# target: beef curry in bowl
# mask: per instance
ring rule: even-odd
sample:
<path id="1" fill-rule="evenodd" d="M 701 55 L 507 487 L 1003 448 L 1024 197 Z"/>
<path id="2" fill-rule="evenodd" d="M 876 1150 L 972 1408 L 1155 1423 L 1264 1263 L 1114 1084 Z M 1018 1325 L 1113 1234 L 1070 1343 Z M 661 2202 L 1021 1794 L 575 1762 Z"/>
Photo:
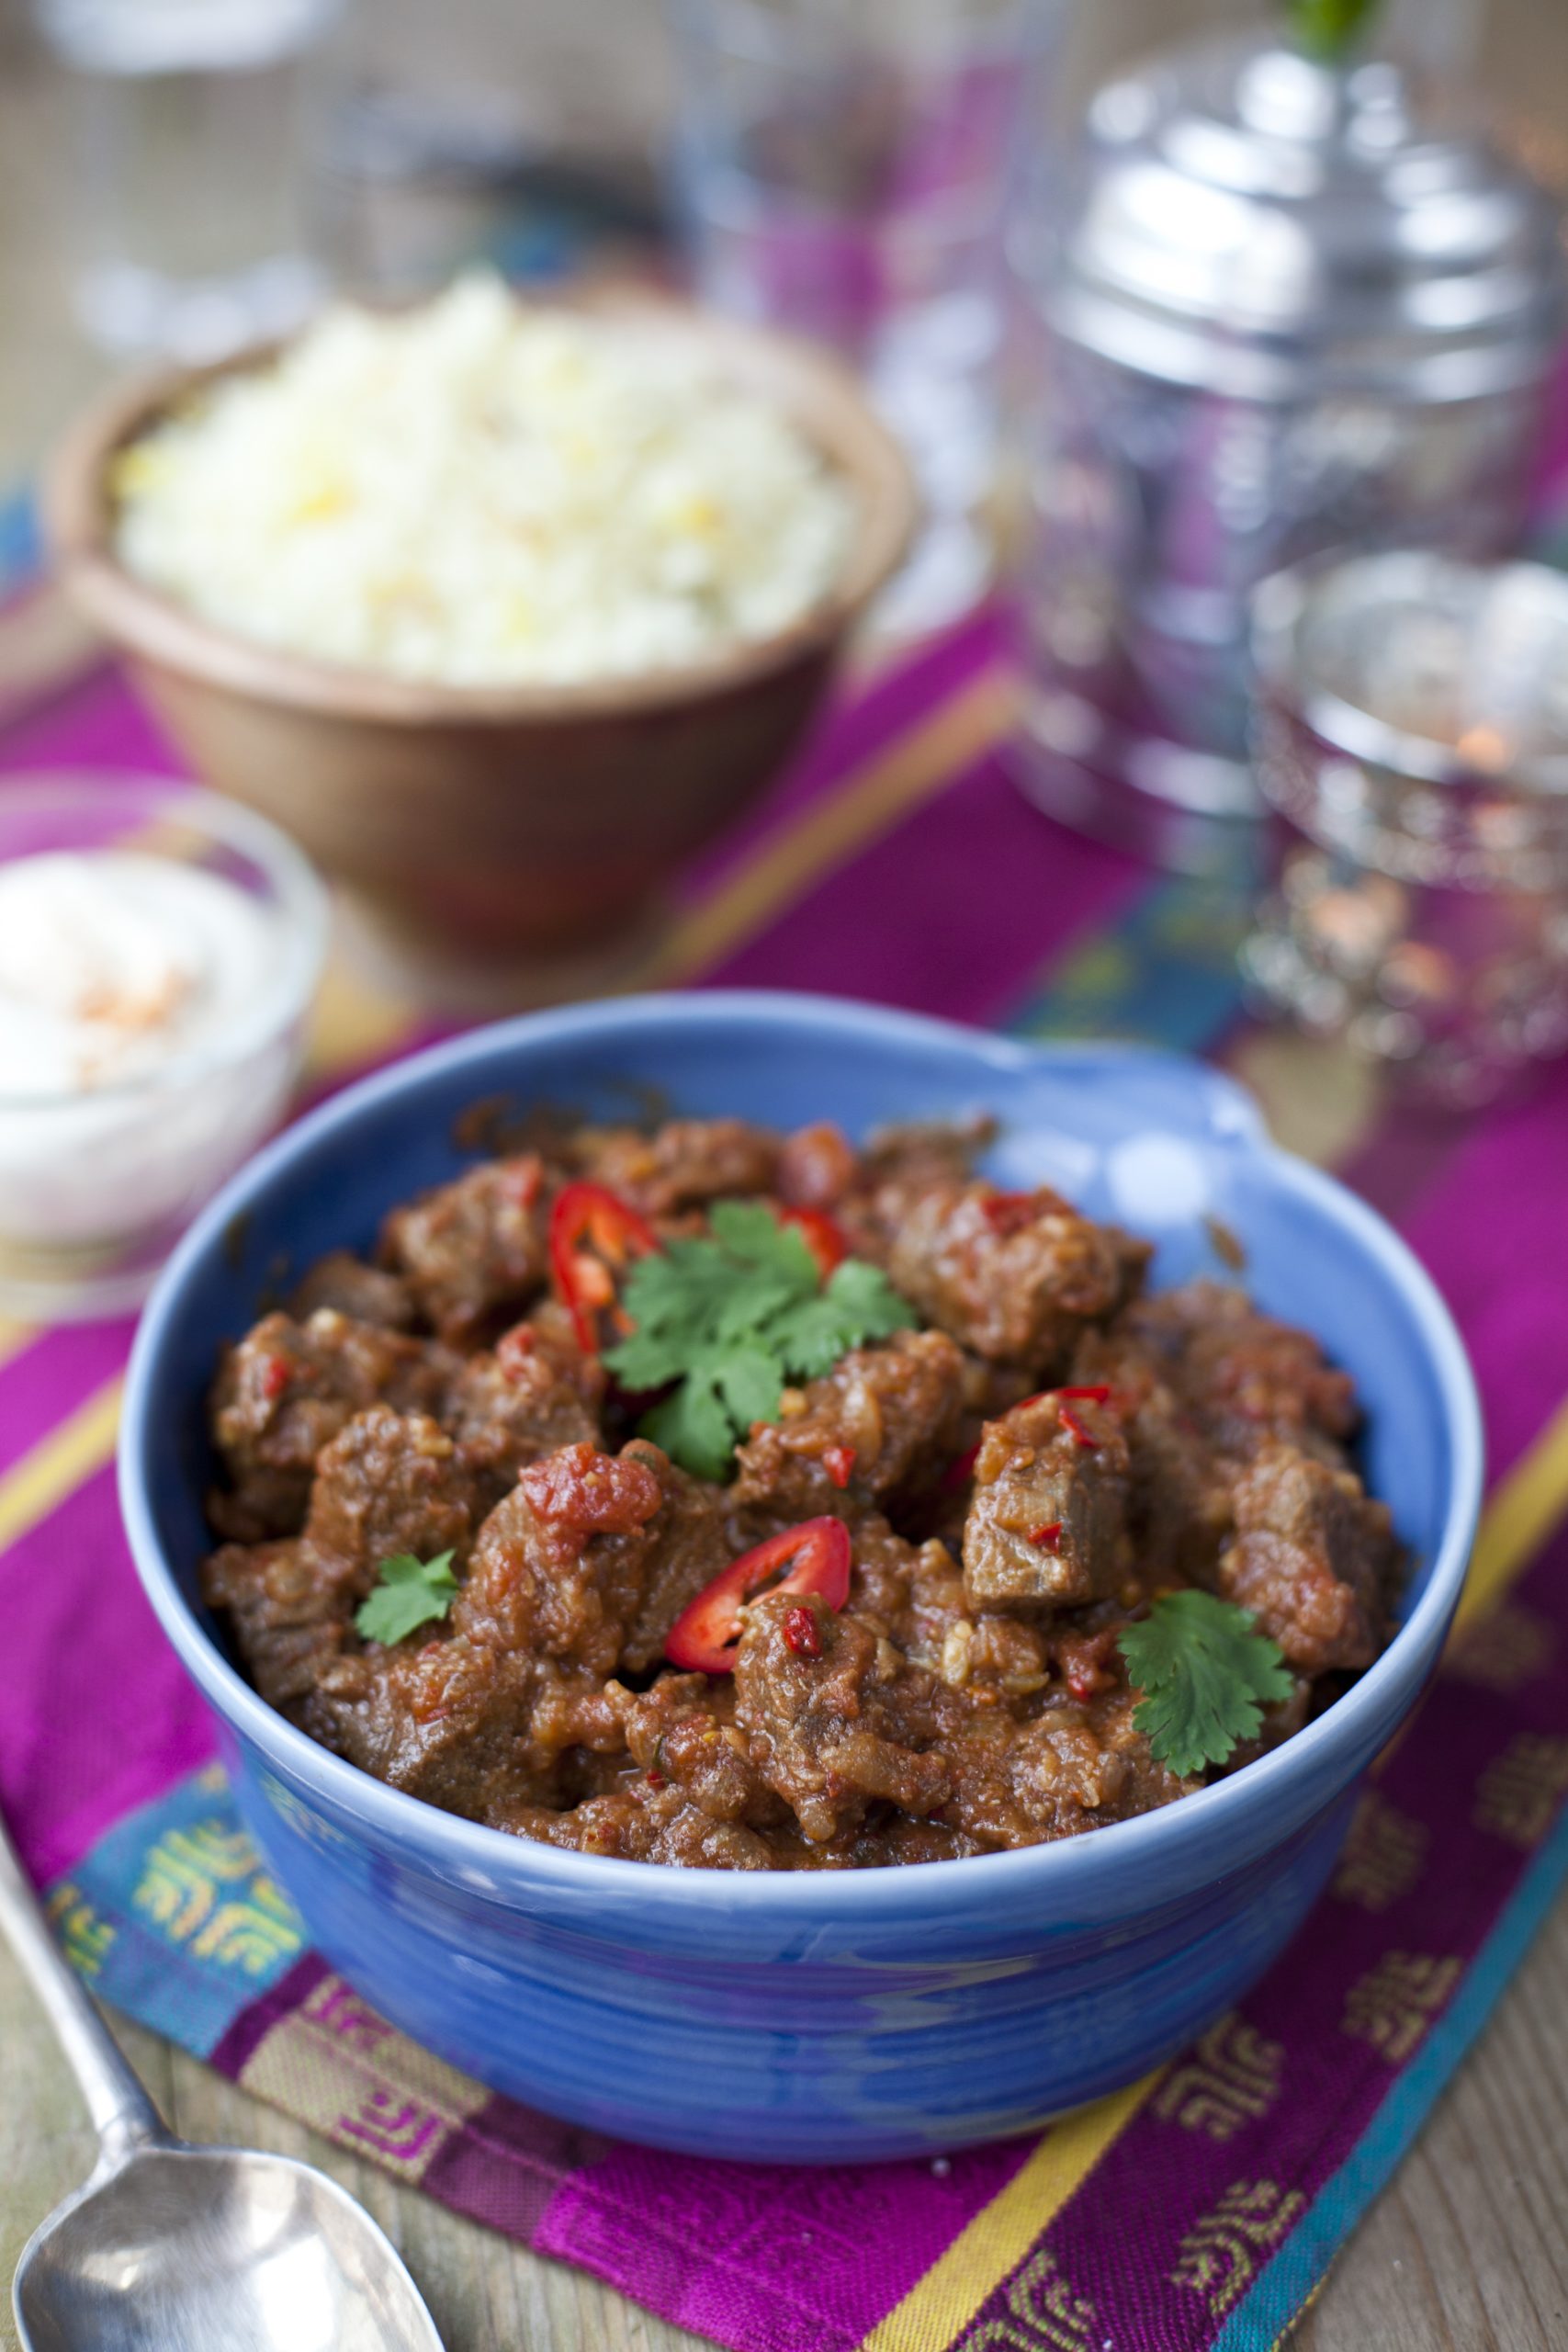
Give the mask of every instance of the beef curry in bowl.
<path id="1" fill-rule="evenodd" d="M 492 1157 L 389 1212 L 370 1256 L 329 1255 L 223 1358 L 211 1414 L 225 1474 L 209 1508 L 223 1533 L 203 1579 L 262 1695 L 321 1743 L 394 1787 L 491 1826 L 589 1855 L 734 1870 L 843 1869 L 956 1859 L 1066 1838 L 1160 1807 L 1291 1736 L 1382 1652 L 1393 1624 L 1404 1565 L 1386 1506 L 1368 1497 L 1354 1464 L 1355 1388 L 1309 1334 L 1260 1313 L 1236 1285 L 1206 1278 L 1150 1296 L 1145 1242 L 1078 1214 L 1052 1185 L 1010 1191 L 975 1170 L 984 1127 L 892 1130 L 857 1150 L 832 1123 L 779 1131 L 726 1117 L 576 1127 Z"/>
<path id="2" fill-rule="evenodd" d="M 1124 1047 L 1034 1046 L 830 1000 L 716 993 L 580 1007 L 479 1031 L 371 1079 L 314 1112 L 254 1161 L 187 1237 L 142 1318 L 127 1387 L 119 1489 L 144 1589 L 216 1724 L 238 1804 L 325 1962 L 383 2017 L 472 2078 L 592 2129 L 710 2154 L 834 2163 L 934 2151 L 1016 2130 L 1134 2079 L 1231 2006 L 1281 1948 L 1327 1880 L 1364 1771 L 1417 1699 L 1459 1595 L 1480 1485 L 1475 1401 L 1452 1324 L 1398 1239 L 1337 1185 L 1270 1147 L 1241 1091 L 1201 1066 Z M 479 1148 L 469 1113 L 498 1097 L 509 1132 Z"/>

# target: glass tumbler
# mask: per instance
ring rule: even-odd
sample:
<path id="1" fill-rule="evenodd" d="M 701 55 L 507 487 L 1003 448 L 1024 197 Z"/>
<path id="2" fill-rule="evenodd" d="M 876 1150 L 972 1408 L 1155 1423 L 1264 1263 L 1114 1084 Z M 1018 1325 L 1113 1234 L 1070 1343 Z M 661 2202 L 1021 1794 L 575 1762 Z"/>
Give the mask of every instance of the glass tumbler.
<path id="1" fill-rule="evenodd" d="M 1280 876 L 1241 955 L 1254 999 L 1315 1034 L 1336 1036 L 1408 1074 L 1422 1092 L 1460 1104 L 1484 1099 L 1527 1065 L 1568 1048 L 1568 577 L 1532 563 L 1472 564 L 1420 551 L 1338 560 L 1273 577 L 1255 604 L 1258 679 L 1254 742 L 1258 784 L 1283 823 Z"/>
<path id="2" fill-rule="evenodd" d="M 998 462 L 1005 314 L 1002 230 L 1025 149 L 1038 144 L 1066 0 L 671 0 L 682 68 L 675 188 L 699 289 L 718 309 L 795 330 L 835 345 L 865 377 L 885 419 L 903 439 L 921 484 L 928 526 L 877 616 L 891 632 L 933 628 L 970 605 L 989 582 L 992 553 L 986 512 Z"/>
<path id="3" fill-rule="evenodd" d="M 34 0 L 39 30 L 72 74 L 77 153 L 73 176 L 80 257 L 74 299 L 79 324 L 96 345 L 114 353 L 199 362 L 295 327 L 323 292 L 312 215 L 321 61 L 343 0 Z"/>

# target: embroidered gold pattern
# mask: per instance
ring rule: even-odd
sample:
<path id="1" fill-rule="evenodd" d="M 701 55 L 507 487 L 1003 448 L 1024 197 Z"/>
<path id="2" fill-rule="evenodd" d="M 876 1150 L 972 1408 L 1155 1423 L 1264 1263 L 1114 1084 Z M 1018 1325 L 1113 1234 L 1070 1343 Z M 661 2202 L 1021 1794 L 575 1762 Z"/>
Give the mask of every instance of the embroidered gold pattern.
<path id="1" fill-rule="evenodd" d="M 1253 2280 L 1260 2258 L 1280 2244 L 1306 2205 L 1305 2194 L 1298 2189 L 1285 2189 L 1270 2179 L 1235 2182 L 1182 2239 L 1179 2261 L 1170 2275 L 1172 2283 L 1190 2289 L 1204 2301 L 1211 2314 L 1217 2319 L 1229 2310 Z"/>
<path id="2" fill-rule="evenodd" d="M 1551 1623 L 1518 1604 L 1508 1603 L 1460 1627 L 1450 1637 L 1441 1667 L 1445 1676 L 1507 1695 L 1543 1673 L 1551 1662 L 1558 1642 Z"/>
<path id="3" fill-rule="evenodd" d="M 1527 1849 L 1538 1844 L 1550 1828 L 1568 1788 L 1568 1739 L 1527 1732 L 1519 1734 L 1485 1770 L 1479 1783 L 1474 1818 L 1477 1826 Z"/>
<path id="4" fill-rule="evenodd" d="M 1217 2141 L 1230 2140 L 1247 2122 L 1265 2115 L 1279 2089 L 1284 2059 L 1283 2046 L 1264 2037 L 1239 2017 L 1231 2014 L 1218 2021 L 1197 2043 L 1191 2058 L 1172 2070 L 1152 2103 L 1155 2115 Z"/>
<path id="5" fill-rule="evenodd" d="M 302 1927 L 291 1905 L 263 1869 L 249 1838 L 215 1819 L 165 1833 L 147 1852 L 133 1905 L 161 1927 L 171 1941 L 186 1946 L 195 1958 L 213 1960 L 254 1976 L 302 1949 Z"/>
<path id="6" fill-rule="evenodd" d="M 1442 1958 L 1393 1951 L 1350 1987 L 1342 2023 L 1344 2031 L 1380 2051 L 1392 2064 L 1402 2064 L 1413 2053 L 1437 2013 L 1442 2008 L 1461 1972 L 1458 1958 Z"/>
<path id="7" fill-rule="evenodd" d="M 984 2320 L 961 2339 L 960 2352 L 1097 2352 L 1100 2339 L 1093 2304 L 1076 2293 L 1059 2275 L 1051 2250 L 1040 2247 L 1011 2278 L 1007 2290 L 1007 2313 Z"/>
<path id="8" fill-rule="evenodd" d="M 1359 1804 L 1332 1889 L 1339 1898 L 1371 1913 L 1381 1914 L 1411 1889 L 1420 1876 L 1431 1841 L 1427 1826 L 1399 1811 L 1378 1793 L 1370 1792 Z"/>
<path id="9" fill-rule="evenodd" d="M 80 1973 L 88 1978 L 96 1978 L 118 1932 L 112 1922 L 103 1919 L 91 1903 L 73 1883 L 62 1883 L 51 1891 L 45 1907 L 68 1958 Z"/>

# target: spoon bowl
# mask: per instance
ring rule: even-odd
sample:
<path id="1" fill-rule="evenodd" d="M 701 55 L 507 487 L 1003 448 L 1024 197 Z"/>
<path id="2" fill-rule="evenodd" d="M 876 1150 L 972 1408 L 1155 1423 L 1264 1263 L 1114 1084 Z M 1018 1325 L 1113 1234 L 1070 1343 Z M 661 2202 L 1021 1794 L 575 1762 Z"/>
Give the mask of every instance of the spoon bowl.
<path id="1" fill-rule="evenodd" d="M 40 2225 L 25 2249 L 14 2279 L 14 2305 L 26 2352 L 440 2352 L 439 2336 L 406 2270 L 384 2234 L 348 2194 L 318 2170 L 279 2154 L 186 2145 L 171 2139 L 137 2147 L 123 2161 L 97 2171 L 84 2188 Z"/>
<path id="2" fill-rule="evenodd" d="M 32 1887 L 0 1818 L 0 1929 L 28 1973 L 80 2086 L 100 2143 L 100 2160 L 84 2188 L 44 2220 L 25 2246 L 13 2280 L 13 2307 L 22 2352 L 443 2352 L 436 2327 L 394 2247 L 361 2207 L 331 2178 L 299 2161 L 272 2153 L 186 2145 L 168 2132 L 145 2089 L 53 1940 Z"/>

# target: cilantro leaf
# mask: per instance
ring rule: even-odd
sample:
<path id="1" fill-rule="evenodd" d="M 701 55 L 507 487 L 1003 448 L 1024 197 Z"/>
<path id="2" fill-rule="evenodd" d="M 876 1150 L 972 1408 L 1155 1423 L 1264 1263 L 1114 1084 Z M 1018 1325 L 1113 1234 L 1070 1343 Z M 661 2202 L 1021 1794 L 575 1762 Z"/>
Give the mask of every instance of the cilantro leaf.
<path id="1" fill-rule="evenodd" d="M 792 1375 L 809 1378 L 822 1375 L 850 1349 L 910 1327 L 913 1318 L 908 1306 L 879 1270 L 863 1261 L 845 1260 L 834 1271 L 822 1292 L 775 1320 L 773 1333 Z"/>
<path id="2" fill-rule="evenodd" d="M 1206 1592 L 1190 1589 L 1164 1596 L 1154 1603 L 1146 1619 L 1127 1625 L 1118 1640 L 1133 1682 L 1143 1695 L 1134 1715 L 1134 1725 L 1147 1736 L 1153 1756 L 1183 1778 L 1227 1759 L 1237 1744 L 1258 1732 L 1262 1703 L 1288 1698 L 1293 1686 L 1277 1644 L 1256 1630 L 1251 1612 Z"/>
<path id="3" fill-rule="evenodd" d="M 424 1563 L 410 1553 L 382 1560 L 378 1583 L 356 1611 L 355 1625 L 363 1638 L 390 1645 L 426 1623 L 445 1619 L 458 1587 L 450 1566 L 455 1554 L 449 1549 Z"/>
<path id="4" fill-rule="evenodd" d="M 877 1268 L 851 1259 L 840 1263 L 824 1287 L 818 1262 L 804 1237 L 761 1203 L 732 1200 L 715 1204 L 706 1238 L 674 1239 L 661 1252 L 637 1260 L 627 1277 L 622 1302 L 635 1329 L 604 1359 L 622 1385 L 637 1392 L 677 1385 L 642 1419 L 641 1431 L 697 1476 L 721 1481 L 731 1469 L 733 1445 L 757 1422 L 776 1419 L 786 1382 L 823 1374 L 850 1349 L 911 1325 L 913 1315 Z"/>

